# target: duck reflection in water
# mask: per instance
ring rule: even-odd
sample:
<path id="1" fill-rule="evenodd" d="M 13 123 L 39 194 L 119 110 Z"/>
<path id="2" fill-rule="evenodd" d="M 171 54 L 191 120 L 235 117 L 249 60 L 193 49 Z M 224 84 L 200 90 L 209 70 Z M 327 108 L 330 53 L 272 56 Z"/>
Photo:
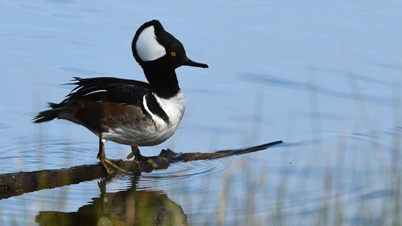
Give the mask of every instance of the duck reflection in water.
<path id="1" fill-rule="evenodd" d="M 176 225 L 188 225 L 187 221 L 187 217 L 180 206 L 168 198 L 167 195 L 160 191 L 148 191 L 144 190 L 140 191 L 136 191 L 136 177 L 133 177 L 133 184 L 131 188 L 125 191 L 121 191 L 114 193 L 106 193 L 106 180 L 99 181 L 100 197 L 94 198 L 91 204 L 85 205 L 79 208 L 77 212 L 70 212 L 44 211 L 40 212 L 36 218 L 36 222 L 41 226 L 56 225 L 60 226 L 71 225 Z"/>

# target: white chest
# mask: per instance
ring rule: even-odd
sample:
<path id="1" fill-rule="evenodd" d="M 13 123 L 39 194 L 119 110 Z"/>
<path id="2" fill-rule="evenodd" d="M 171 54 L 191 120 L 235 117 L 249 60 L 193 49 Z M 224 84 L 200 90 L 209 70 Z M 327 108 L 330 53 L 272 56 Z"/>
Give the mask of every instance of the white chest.
<path id="1" fill-rule="evenodd" d="M 150 111 L 144 95 L 143 101 L 145 110 L 152 117 L 152 123 L 148 123 L 136 125 L 130 124 L 121 124 L 117 127 L 103 134 L 104 139 L 124 144 L 138 146 L 150 146 L 159 144 L 165 141 L 173 135 L 181 121 L 185 110 L 185 100 L 184 95 L 181 91 L 173 97 L 168 99 L 162 98 L 153 93 L 147 95 L 154 95 L 155 98 L 160 106 L 168 117 L 168 121 L 163 120 L 162 118 Z"/>
<path id="2" fill-rule="evenodd" d="M 144 96 L 144 105 L 145 109 L 151 117 L 154 123 L 154 127 L 150 128 L 149 126 L 146 133 L 148 137 L 143 140 L 147 140 L 146 144 L 142 144 L 142 146 L 159 144 L 163 142 L 173 135 L 177 128 L 184 114 L 185 108 L 185 100 L 184 95 L 181 91 L 173 97 L 168 99 L 162 98 L 153 93 L 152 93 L 160 106 L 168 117 L 168 121 L 163 120 L 162 118 L 155 114 L 150 111 L 147 105 L 146 101 Z"/>
<path id="3" fill-rule="evenodd" d="M 181 90 L 180 90 L 178 94 L 177 94 L 173 97 L 168 99 L 162 98 L 153 93 L 152 93 L 161 107 L 167 115 L 169 119 L 169 123 L 167 123 L 161 118 L 156 115 L 152 114 L 152 112 L 149 112 L 153 119 L 155 123 L 157 128 L 160 128 L 171 127 L 176 129 L 182 118 L 185 110 L 185 100 L 184 95 Z"/>

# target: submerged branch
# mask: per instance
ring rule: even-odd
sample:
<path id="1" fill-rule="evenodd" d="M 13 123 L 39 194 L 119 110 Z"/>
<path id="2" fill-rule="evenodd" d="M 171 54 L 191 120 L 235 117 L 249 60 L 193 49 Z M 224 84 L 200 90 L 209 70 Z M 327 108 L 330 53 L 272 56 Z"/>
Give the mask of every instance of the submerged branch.
<path id="1" fill-rule="evenodd" d="M 100 178 L 109 177 L 101 164 L 97 163 L 98 164 L 86 165 L 82 165 L 69 168 L 65 168 L 52 170 L 44 170 L 29 172 L 21 172 L 4 174 L 0 174 L 0 199 L 3 199 L 23 194 L 29 192 L 75 184 Z M 155 170 L 168 168 L 169 164 L 177 162 L 183 162 L 201 160 L 209 160 L 226 157 L 234 155 L 239 155 L 264 150 L 271 146 L 282 143 L 282 140 L 243 149 L 218 151 L 213 153 L 176 153 L 169 149 L 165 150 L 162 150 L 159 156 L 149 157 L 159 166 L 153 170 Z M 114 160 L 114 163 L 118 166 L 134 174 L 139 174 L 142 172 L 149 172 L 154 169 L 145 161 L 141 161 L 138 165 L 131 160 L 127 161 L 119 160 Z M 113 171 L 117 174 L 122 172 Z"/>

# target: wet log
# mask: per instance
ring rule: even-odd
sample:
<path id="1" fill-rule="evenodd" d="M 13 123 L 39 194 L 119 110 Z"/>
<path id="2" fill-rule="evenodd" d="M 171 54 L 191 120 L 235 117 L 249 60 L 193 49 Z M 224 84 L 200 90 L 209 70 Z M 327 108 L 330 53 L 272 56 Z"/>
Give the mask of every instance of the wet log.
<path id="1" fill-rule="evenodd" d="M 23 194 L 29 192 L 75 184 L 100 178 L 110 177 L 100 163 L 89 165 L 82 165 L 69 168 L 56 169 L 52 170 L 44 170 L 29 172 L 20 172 L 4 174 L 0 174 L 0 199 L 3 199 Z M 126 170 L 130 173 L 139 175 L 142 172 L 149 172 L 153 170 L 166 169 L 170 164 L 178 162 L 183 162 L 201 160 L 211 160 L 235 155 L 239 155 L 264 150 L 271 146 L 282 143 L 282 141 L 277 141 L 242 149 L 217 151 L 213 153 L 176 153 L 169 149 L 160 151 L 162 152 L 157 156 L 149 157 L 157 164 L 158 168 L 152 168 L 148 162 L 144 161 L 137 163 L 131 160 L 127 161 L 119 160 L 114 160 L 114 163 L 121 168 Z M 110 168 L 113 174 L 121 174 L 122 172 Z"/>

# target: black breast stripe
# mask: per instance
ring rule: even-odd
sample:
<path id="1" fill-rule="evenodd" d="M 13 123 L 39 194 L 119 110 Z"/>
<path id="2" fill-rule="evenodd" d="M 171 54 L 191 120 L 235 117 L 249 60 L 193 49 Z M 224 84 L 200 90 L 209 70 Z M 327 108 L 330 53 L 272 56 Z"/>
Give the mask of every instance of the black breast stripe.
<path id="1" fill-rule="evenodd" d="M 147 93 L 146 97 L 145 97 L 148 108 L 152 113 L 156 115 L 162 119 L 168 124 L 170 123 L 168 115 L 165 112 L 161 107 L 157 101 L 154 95 L 148 94 Z"/>
<path id="2" fill-rule="evenodd" d="M 142 111 L 146 117 L 150 119 L 154 124 L 156 127 L 155 122 L 152 118 L 152 117 L 145 108 L 144 106 L 144 102 L 142 102 L 141 106 L 140 106 Z"/>

